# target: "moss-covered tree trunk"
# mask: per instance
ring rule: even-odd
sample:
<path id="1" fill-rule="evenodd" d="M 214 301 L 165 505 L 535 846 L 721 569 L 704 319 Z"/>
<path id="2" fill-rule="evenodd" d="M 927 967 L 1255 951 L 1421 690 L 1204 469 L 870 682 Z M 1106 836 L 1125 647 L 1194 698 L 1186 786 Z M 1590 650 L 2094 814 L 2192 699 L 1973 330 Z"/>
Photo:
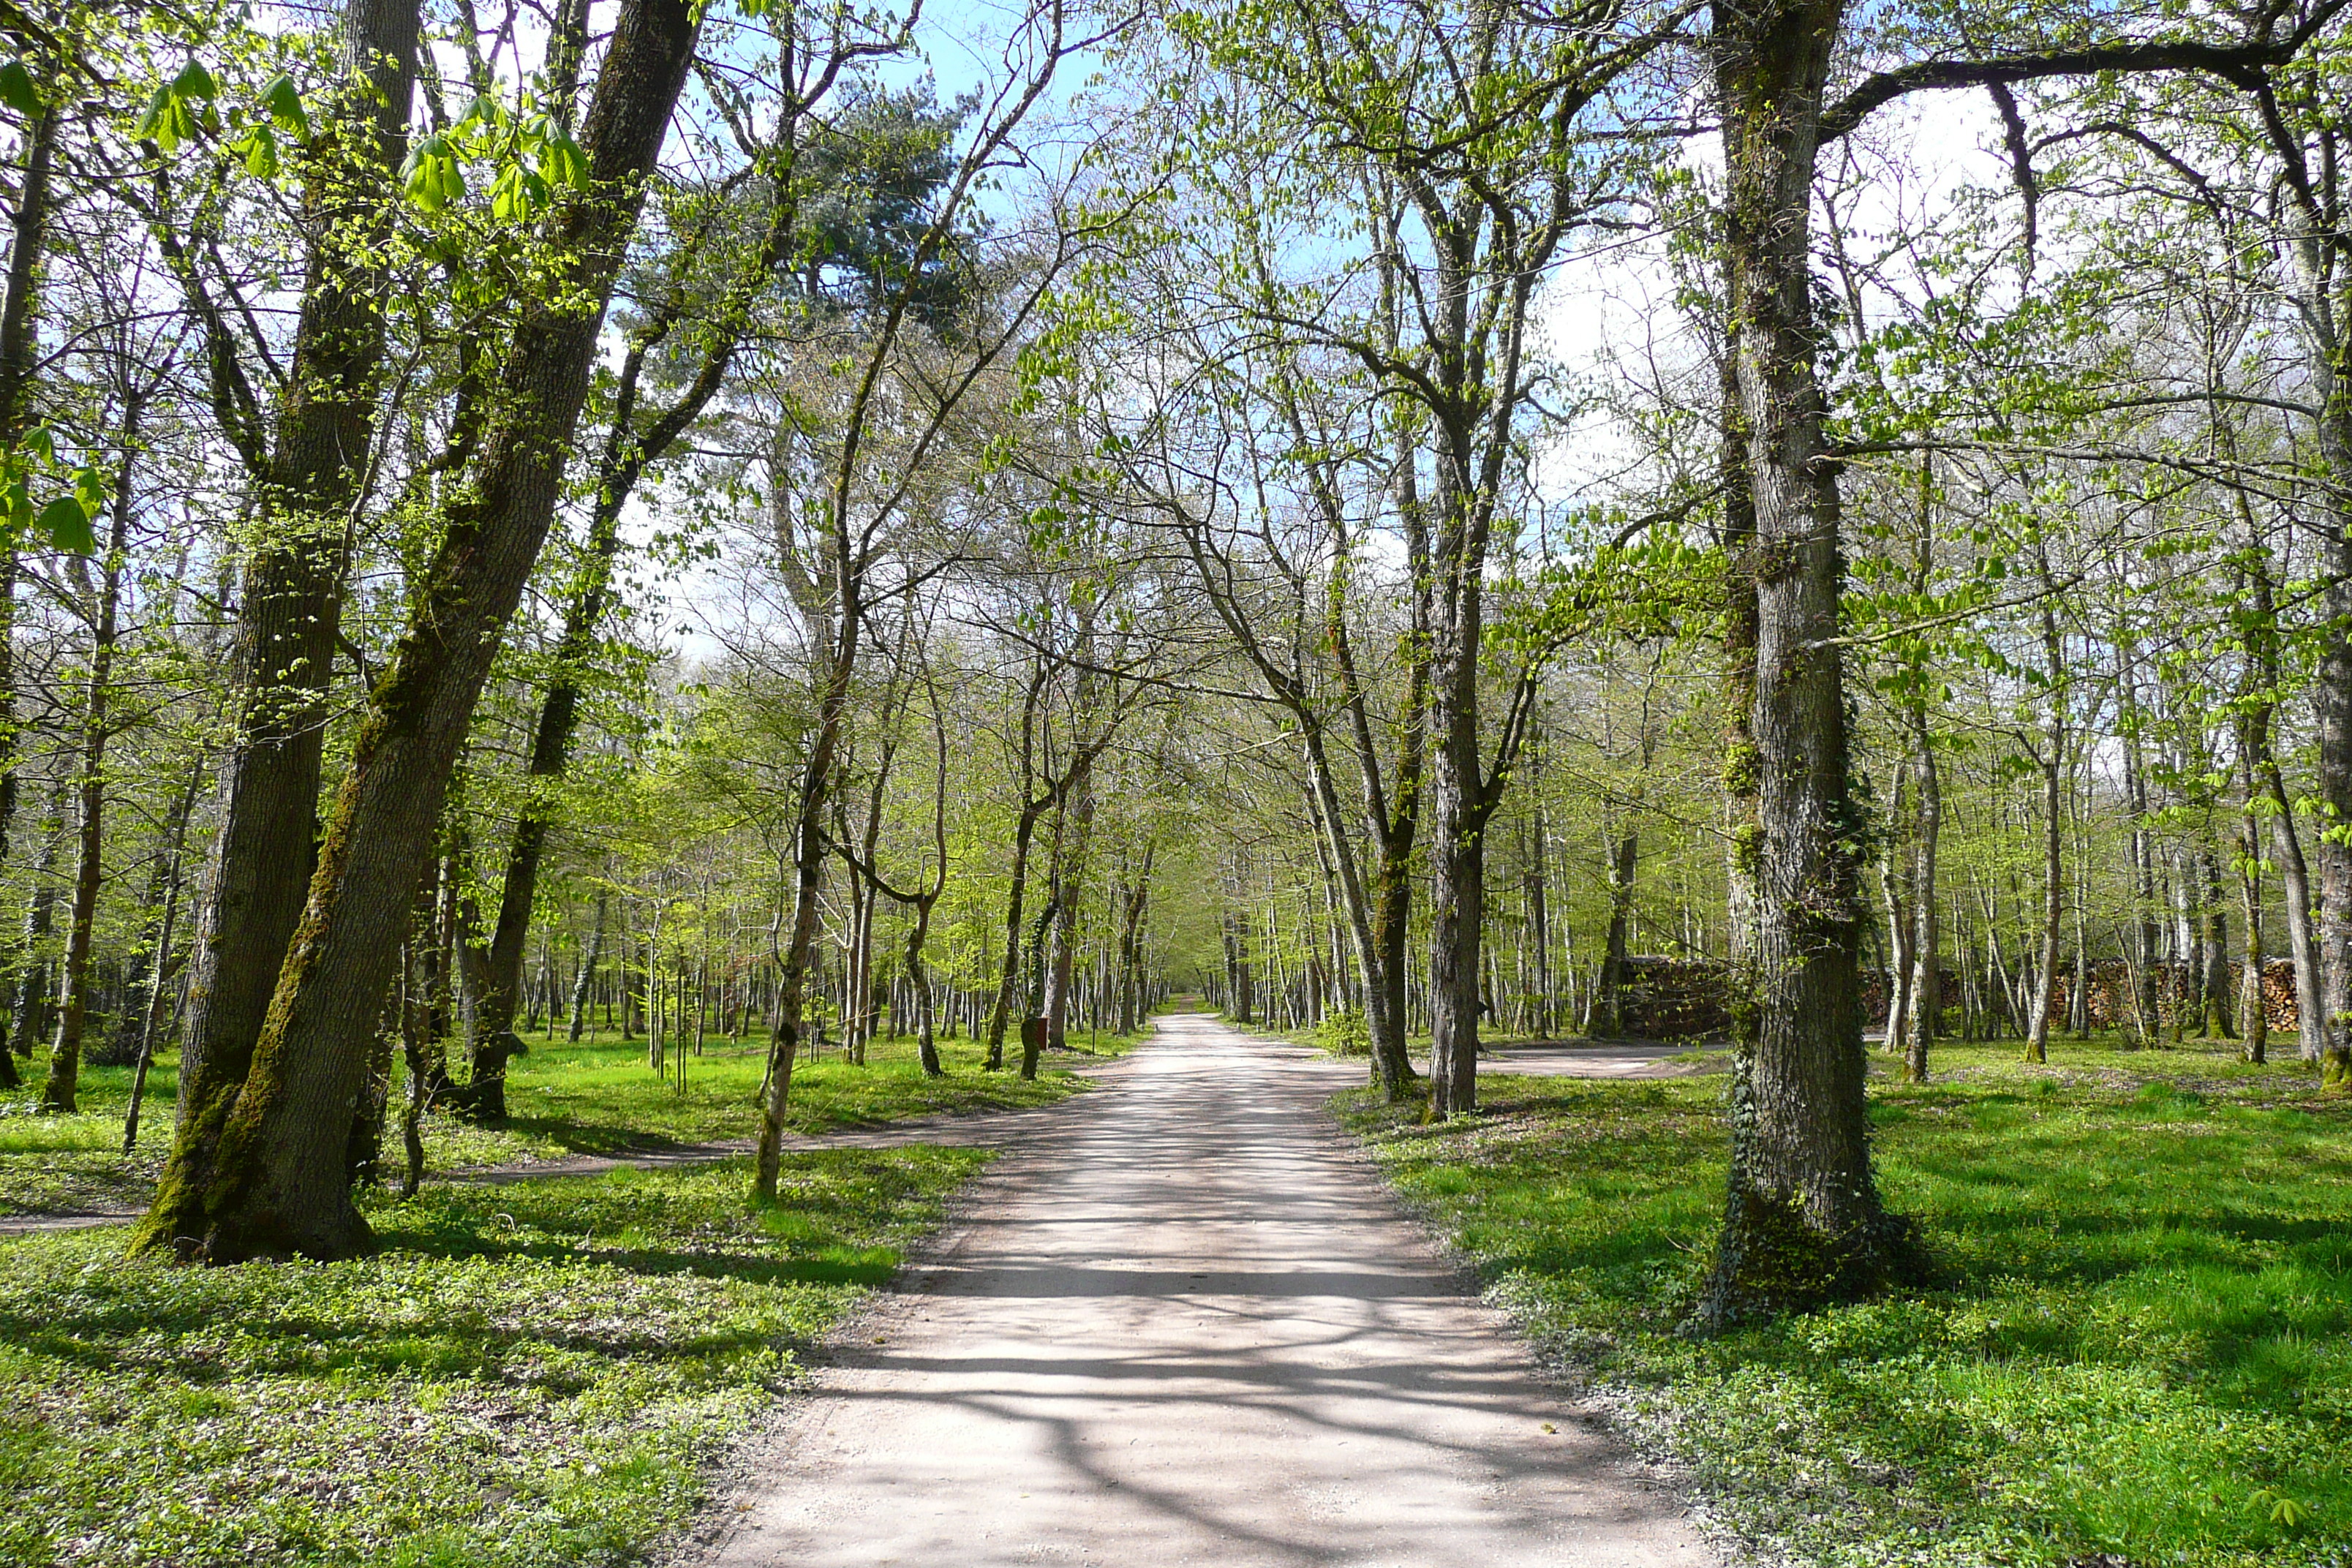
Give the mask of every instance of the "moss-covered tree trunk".
<path id="1" fill-rule="evenodd" d="M 445 793 L 506 622 L 520 599 L 561 498 L 565 460 L 593 369 L 605 304 L 689 66 L 700 13 L 684 0 L 631 0 L 620 13 L 582 134 L 590 189 L 559 207 L 547 237 L 553 261 L 546 294 L 527 303 L 506 346 L 473 485 L 447 510 L 444 539 L 423 576 L 410 622 L 372 700 L 323 836 L 309 899 L 203 1198 L 204 1247 L 213 1261 L 290 1254 L 339 1258 L 366 1249 L 373 1238 L 351 1200 L 346 1160 L 351 1124 L 399 946 L 386 936 L 403 928 L 431 857 Z"/>
<path id="2" fill-rule="evenodd" d="M 1465 516 L 1441 526 L 1435 554 L 1442 584 L 1433 657 L 1429 796 L 1431 880 L 1430 884 L 1431 1103 L 1437 1114 L 1449 1115 L 1475 1110 L 1480 1004 L 1480 963 L 1485 909 L 1484 763 L 1480 752 L 1478 672 L 1482 629 L 1484 530 Z M 1464 536 L 1475 526 L 1478 538 Z"/>
<path id="3" fill-rule="evenodd" d="M 219 821 L 195 924 L 179 1079 L 179 1119 L 165 1172 L 133 1246 L 194 1246 L 206 1227 L 202 1209 L 226 1122 L 244 1082 L 310 880 L 325 726 L 322 707 L 336 652 L 344 561 L 373 438 L 383 355 L 383 205 L 404 153 L 419 36 L 418 0 L 352 0 L 343 18 L 345 80 L 324 116 L 305 198 L 315 237 L 308 261 L 291 366 L 278 412 L 274 447 L 257 477 L 263 516 L 258 545 L 244 565 L 243 595 L 230 661 L 236 735 L 221 770 Z M 218 341 L 209 346 L 216 365 L 228 363 L 233 350 Z"/>
<path id="4" fill-rule="evenodd" d="M 1729 309 L 1730 424 L 1740 438 L 1733 461 L 1732 695 L 1746 701 L 1727 773 L 1745 820 L 1734 819 L 1750 982 L 1736 1057 L 1727 1221 L 1697 1315 L 1708 1326 L 1872 1289 L 1887 1278 L 1908 1244 L 1881 1208 L 1870 1162 L 1858 969 L 1860 825 L 1849 796 L 1845 715 L 1837 635 L 1842 570 L 1837 483 L 1822 438 L 1822 401 L 1814 375 L 1808 235 L 1824 87 L 1843 0 L 1717 0 L 1709 37 L 1727 172 L 1722 237 Z"/>

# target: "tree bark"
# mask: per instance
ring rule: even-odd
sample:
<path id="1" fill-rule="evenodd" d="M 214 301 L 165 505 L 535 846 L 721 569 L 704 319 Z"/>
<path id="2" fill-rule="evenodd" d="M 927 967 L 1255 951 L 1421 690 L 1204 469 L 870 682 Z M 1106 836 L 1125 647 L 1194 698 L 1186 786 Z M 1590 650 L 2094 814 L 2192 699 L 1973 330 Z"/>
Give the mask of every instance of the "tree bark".
<path id="1" fill-rule="evenodd" d="M 1147 840 L 1139 865 L 1130 868 L 1119 889 L 1120 925 L 1118 1029 L 1121 1034 L 1133 1034 L 1141 1023 L 1140 995 L 1143 924 L 1148 911 L 1156 845 Z"/>
<path id="2" fill-rule="evenodd" d="M 294 1253 L 333 1259 L 367 1249 L 373 1237 L 351 1202 L 343 1144 L 398 947 L 383 937 L 402 925 L 427 864 L 445 793 L 500 636 L 533 566 L 561 495 L 565 456 L 587 392 L 608 297 L 690 62 L 699 13 L 682 0 L 629 0 L 620 14 L 582 135 L 591 191 L 559 206 L 550 237 L 556 261 L 548 296 L 527 302 L 509 344 L 474 484 L 448 507 L 444 539 L 417 591 L 417 607 L 363 718 L 322 844 L 310 893 L 205 1194 L 202 1243 L 215 1262 Z"/>
<path id="3" fill-rule="evenodd" d="M 305 195 L 316 235 L 308 260 L 292 363 L 277 416 L 276 445 L 259 485 L 264 542 L 245 565 L 243 597 L 230 661 L 236 737 L 221 768 L 219 820 L 192 947 L 174 1143 L 148 1215 L 134 1234 L 134 1248 L 194 1245 L 205 1230 L 205 1195 L 215 1177 L 220 1138 L 250 1069 L 268 1003 L 302 910 L 310 873 L 326 716 L 321 711 L 336 651 L 344 558 L 373 437 L 383 353 L 383 203 L 403 156 L 419 37 L 419 0 L 351 0 L 342 21 L 344 80 L 321 123 L 329 139 Z M 228 363 L 232 351 L 215 342 L 215 364 Z"/>
<path id="4" fill-rule="evenodd" d="M 587 1010 L 598 964 L 602 957 L 610 895 L 608 888 L 599 887 L 590 942 L 581 959 L 571 998 L 567 1039 L 576 1043 L 582 1038 L 585 1028 Z"/>
<path id="5" fill-rule="evenodd" d="M 1728 653 L 1736 696 L 1752 682 L 1744 748 L 1729 759 L 1735 795 L 1754 803 L 1737 847 L 1752 898 L 1752 1009 L 1736 1055 L 1727 1220 L 1697 1317 L 1708 1328 L 1881 1289 L 1911 1243 L 1879 1202 L 1870 1159 L 1857 964 L 1861 826 L 1849 795 L 1838 606 L 1843 574 L 1836 475 L 1824 446 L 1810 290 L 1809 226 L 1824 86 L 1843 17 L 1843 0 L 1717 0 L 1709 36 L 1727 167 L 1722 242 L 1729 290 L 1729 369 L 1738 437 L 1732 482 L 1733 609 Z"/>
<path id="6" fill-rule="evenodd" d="M 1639 861 L 1639 834 L 1629 830 L 1616 836 L 1611 854 L 1609 870 L 1610 919 L 1604 942 L 1604 952 L 1595 984 L 1589 1030 L 1607 1037 L 1622 1034 L 1622 988 L 1630 937 L 1631 907 Z"/>
<path id="7" fill-rule="evenodd" d="M 31 422 L 31 386 L 39 364 L 38 292 L 51 208 L 51 186 L 58 127 L 57 115 L 44 107 L 29 118 L 25 132 L 25 162 L 11 226 L 11 246 L 5 296 L 0 296 L 0 450 L 13 451 Z M 0 863 L 5 865 L 18 800 L 18 756 L 14 637 L 18 555 L 13 542 L 0 545 Z M 14 1007 L 0 1006 L 0 1088 L 18 1088 L 22 1080 L 13 1058 L 18 1047 L 27 1055 L 32 1043 L 20 1033 L 13 1043 L 6 1037 Z M 16 963 L 18 984 L 29 953 Z"/>
<path id="8" fill-rule="evenodd" d="M 1939 770 L 1924 708 L 1915 708 L 1911 716 L 1916 779 L 1916 819 L 1912 839 L 1912 978 L 1904 1047 L 1905 1078 L 1908 1082 L 1927 1082 L 1931 1045 L 1940 1029 L 1943 1009 L 1937 866 L 1942 813 Z"/>
<path id="9" fill-rule="evenodd" d="M 1911 948 L 1913 930 L 1909 901 L 1904 890 L 1907 884 L 1908 834 L 1903 828 L 1911 773 L 1907 754 L 1895 764 L 1886 805 L 1891 829 L 1881 864 L 1882 894 L 1887 910 L 1888 950 L 1887 981 L 1889 994 L 1885 1028 L 1882 1043 L 1888 1051 L 1896 1050 L 1906 1037 L 1913 976 Z"/>
<path id="10" fill-rule="evenodd" d="M 2043 902 L 2040 951 L 2024 1057 L 2028 1061 L 2046 1063 L 2063 920 L 2063 792 L 2066 738 L 2065 666 L 2063 640 L 2050 597 L 2045 597 L 2040 613 L 2047 706 L 2039 762 L 2043 785 Z M 2037 540 L 2037 563 L 2045 595 L 2056 592 L 2045 550 Z"/>
<path id="11" fill-rule="evenodd" d="M 2242 926 L 2242 966 L 2238 1003 L 2244 1059 L 2258 1065 L 2266 1061 L 2269 1029 L 2265 980 L 2267 960 L 2262 925 L 2262 838 L 2256 809 L 2257 790 L 2250 737 L 2254 716 L 2242 709 L 2239 720 L 2239 783 L 2241 797 L 2238 852 Z"/>
<path id="12" fill-rule="evenodd" d="M 1046 1022 L 1046 1044 L 1050 1049 L 1066 1050 L 1076 952 L 1076 922 L 1089 850 L 1095 806 L 1091 768 L 1073 786 L 1069 803 L 1070 830 L 1062 847 L 1061 862 L 1056 870 L 1056 918 L 1053 931 L 1053 960 L 1044 1013 Z"/>
<path id="13" fill-rule="evenodd" d="M 54 931 L 54 912 L 57 895 L 56 863 L 64 834 L 68 786 L 64 779 L 51 779 L 38 849 L 32 863 L 32 889 L 28 899 L 13 981 L 16 987 L 11 1008 L 13 1034 L 29 1057 L 33 1040 L 47 1033 L 52 1022 L 53 986 L 46 947 Z"/>
<path id="14" fill-rule="evenodd" d="M 110 708 L 122 574 L 126 567 L 133 474 L 145 392 L 136 388 L 127 394 L 117 439 L 121 458 L 111 506 L 111 523 L 92 612 L 92 644 L 84 697 L 79 780 L 79 846 L 64 964 L 60 1013 L 41 1101 L 45 1111 L 69 1113 L 77 1109 L 78 1081 L 89 999 L 89 964 L 98 900 L 103 881 L 105 757 L 110 729 Z"/>

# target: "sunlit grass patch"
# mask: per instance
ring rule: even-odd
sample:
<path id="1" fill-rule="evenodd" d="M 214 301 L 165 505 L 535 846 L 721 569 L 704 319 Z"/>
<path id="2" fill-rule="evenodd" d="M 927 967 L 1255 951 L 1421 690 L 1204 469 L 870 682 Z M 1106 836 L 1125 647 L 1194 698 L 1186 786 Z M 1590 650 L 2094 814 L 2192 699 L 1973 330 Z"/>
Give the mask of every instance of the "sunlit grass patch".
<path id="1" fill-rule="evenodd" d="M 710 1450 L 800 1372 L 800 1352 L 890 1274 L 908 1243 L 939 1220 L 942 1199 L 987 1159 L 978 1151 L 919 1148 L 788 1154 L 780 1205 L 752 1207 L 743 1162 L 690 1171 L 430 1190 L 417 1200 L 370 1207 L 384 1251 L 360 1263 L 189 1268 L 122 1259 L 119 1234 L 79 1232 L 0 1243 L 0 1562 L 121 1564 L 340 1563 L 584 1564 L 625 1562 L 692 1509 Z"/>
<path id="2" fill-rule="evenodd" d="M 1481 1118 L 1432 1127 L 1357 1100 L 1348 1109 L 1402 1189 L 1484 1267 L 1505 1300 L 1616 1386 L 1634 1431 L 1677 1457 L 1738 1529 L 1811 1562 L 1937 1563 L 2343 1564 L 2352 1553 L 2352 1237 L 2341 1221 L 2352 1199 L 2352 1110 L 2294 1062 L 2254 1069 L 2215 1051 L 2116 1052 L 2068 1045 L 2046 1068 L 2016 1063 L 2013 1047 L 1945 1048 L 1927 1087 L 1874 1081 L 1872 1108 L 1881 1179 L 1889 1205 L 1923 1220 L 1946 1279 L 1937 1292 L 1829 1311 L 1707 1342 L 1677 1333 L 1719 1218 L 1726 1155 L 1722 1079 L 1620 1083 L 1490 1078 Z"/>
<path id="3" fill-rule="evenodd" d="M 540 1039 L 509 1069 L 508 1124 L 487 1129 L 449 1114 L 433 1113 L 423 1123 L 428 1173 L 457 1172 L 558 1159 L 751 1139 L 759 1130 L 756 1093 L 765 1070 L 764 1046 L 712 1035 L 702 1056 L 688 1058 L 684 1089 L 677 1087 L 675 1052 L 659 1077 L 648 1066 L 646 1042 L 599 1034 L 576 1044 Z M 129 1068 L 84 1067 L 78 1115 L 42 1115 L 34 1088 L 0 1100 L 0 1216 L 143 1208 L 172 1139 L 176 1060 L 166 1055 L 151 1070 L 136 1152 L 123 1155 L 121 1142 L 131 1075 Z M 922 1076 L 912 1038 L 874 1041 L 864 1066 L 852 1066 L 834 1049 L 799 1062 L 787 1121 L 794 1132 L 815 1134 L 937 1114 L 961 1114 L 1053 1104 L 1088 1087 L 1090 1080 L 1069 1066 L 1086 1057 L 1058 1058 L 1031 1082 L 1013 1071 L 983 1072 L 984 1048 L 970 1039 L 940 1042 L 947 1076 L 934 1080 Z M 1131 1048 L 1145 1035 L 1088 1037 L 1105 1058 Z M 396 1127 L 387 1127 L 384 1159 L 401 1158 Z M 403 1085 L 394 1086 L 394 1119 Z"/>
<path id="4" fill-rule="evenodd" d="M 25 1067 L 26 1086 L 0 1099 L 0 1215 L 140 1207 L 147 1202 L 172 1136 L 176 1090 L 175 1063 L 167 1059 L 154 1064 L 148 1077 L 137 1143 L 131 1153 L 123 1152 L 124 1123 L 133 1074 L 131 1068 L 82 1066 L 75 1115 L 51 1115 L 38 1110 L 42 1059 Z"/>
<path id="5" fill-rule="evenodd" d="M 647 1064 L 646 1043 L 602 1037 L 578 1044 L 534 1042 L 531 1054 L 511 1065 L 509 1086 L 509 1124 L 492 1131 L 437 1118 L 426 1142 L 432 1166 L 446 1169 L 753 1137 L 760 1114 L 753 1101 L 765 1072 L 764 1046 L 711 1037 L 701 1057 L 688 1057 L 683 1090 L 677 1086 L 677 1057 L 667 1058 L 666 1076 L 657 1078 Z M 935 1114 L 965 1113 L 1051 1104 L 1089 1086 L 1086 1077 L 1056 1064 L 1026 1082 L 1015 1071 L 983 1072 L 984 1047 L 970 1039 L 940 1042 L 946 1077 L 924 1078 L 911 1038 L 873 1041 L 863 1066 L 850 1064 L 833 1049 L 801 1060 L 794 1069 L 788 1122 L 794 1132 L 819 1133 Z"/>

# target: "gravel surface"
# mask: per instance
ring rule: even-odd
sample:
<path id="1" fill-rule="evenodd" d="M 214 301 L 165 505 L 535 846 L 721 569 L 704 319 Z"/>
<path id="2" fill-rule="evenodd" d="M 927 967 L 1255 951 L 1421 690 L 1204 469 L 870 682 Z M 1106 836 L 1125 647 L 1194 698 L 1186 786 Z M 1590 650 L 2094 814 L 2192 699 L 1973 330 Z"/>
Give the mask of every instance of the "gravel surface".
<path id="1" fill-rule="evenodd" d="M 966 1221 L 928 1252 L 742 1457 L 735 1495 L 720 1498 L 680 1562 L 738 1567 L 1071 1563 L 1484 1568 L 1566 1564 L 1694 1568 L 1715 1563 L 1679 1505 L 1538 1369 L 1504 1316 L 1481 1303 L 1321 1110 L 1328 1095 L 1361 1079 L 1363 1066 L 1244 1037 L 1203 1016 L 1175 1016 L 1095 1092 L 1040 1118 L 970 1195 Z"/>

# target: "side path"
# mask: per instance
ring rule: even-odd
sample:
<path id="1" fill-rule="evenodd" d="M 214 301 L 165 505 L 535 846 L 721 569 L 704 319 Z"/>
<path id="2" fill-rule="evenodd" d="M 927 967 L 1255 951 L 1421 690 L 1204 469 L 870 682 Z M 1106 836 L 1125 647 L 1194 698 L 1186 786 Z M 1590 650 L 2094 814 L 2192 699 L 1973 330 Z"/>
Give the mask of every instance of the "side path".
<path id="1" fill-rule="evenodd" d="M 822 1133 L 787 1135 L 782 1146 L 789 1151 L 849 1148 L 895 1148 L 916 1144 L 952 1147 L 992 1146 L 1016 1137 L 1049 1112 L 1072 1100 L 1005 1110 L 943 1113 Z M 551 1178 L 596 1175 L 625 1168 L 653 1170 L 683 1168 L 719 1162 L 752 1152 L 756 1141 L 747 1138 L 691 1144 L 672 1144 L 605 1155 L 580 1154 L 494 1166 L 427 1173 L 426 1183 L 502 1184 Z M 126 1224 L 139 1217 L 143 1209 L 116 1207 L 0 1216 L 0 1237 Z M 1114 1059 L 1073 1065 L 1075 1070 L 1095 1078 L 1116 1074 L 1123 1062 Z"/>
<path id="2" fill-rule="evenodd" d="M 1035 1563 L 1497 1568 L 1562 1564 L 1694 1568 L 1715 1562 L 1672 1500 L 1539 1379 L 1505 1319 L 1476 1302 L 1320 1109 L 1363 1069 L 1244 1037 L 1202 1016 L 1176 1016 L 1077 1116 L 1045 1124 L 981 1180 L 964 1225 L 908 1271 L 899 1288 L 751 1454 L 739 1495 L 717 1505 L 726 1532 L 678 1560 L 727 1568 Z"/>

